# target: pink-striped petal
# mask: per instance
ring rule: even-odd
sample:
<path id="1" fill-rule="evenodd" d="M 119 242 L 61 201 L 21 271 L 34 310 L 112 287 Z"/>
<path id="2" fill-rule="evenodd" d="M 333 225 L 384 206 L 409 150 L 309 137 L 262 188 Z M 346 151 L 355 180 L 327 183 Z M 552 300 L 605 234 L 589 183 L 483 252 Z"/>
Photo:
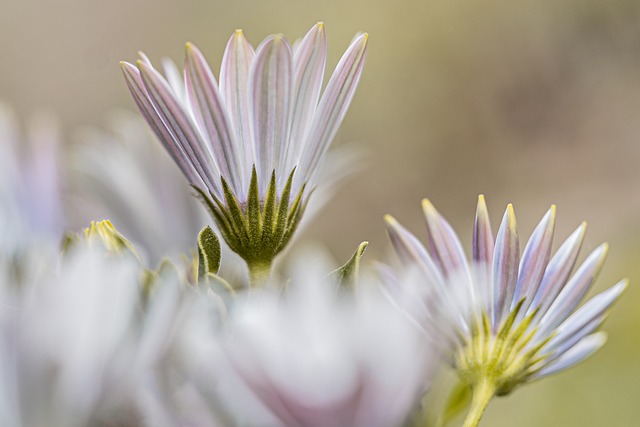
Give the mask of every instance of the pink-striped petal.
<path id="1" fill-rule="evenodd" d="M 550 258 L 554 232 L 556 207 L 552 206 L 542 219 L 532 234 L 523 252 L 520 264 L 518 279 L 513 299 L 511 303 L 511 308 L 515 307 L 521 299 L 525 299 L 522 309 L 524 314 L 529 306 L 539 286 Z"/>
<path id="2" fill-rule="evenodd" d="M 138 61 L 138 67 L 149 98 L 159 116 L 189 159 L 195 170 L 210 191 L 216 195 L 220 195 L 217 183 L 217 173 L 214 162 L 195 126 L 173 94 L 171 89 L 165 79 L 153 68 L 142 61 Z"/>
<path id="3" fill-rule="evenodd" d="M 188 157 L 185 153 L 180 144 L 169 131 L 156 111 L 148 97 L 147 92 L 138 69 L 133 65 L 126 62 L 120 62 L 126 82 L 136 104 L 146 121 L 171 157 L 176 163 L 190 184 L 200 187 L 204 187 L 203 182 L 194 169 Z"/>
<path id="4" fill-rule="evenodd" d="M 493 263 L 493 277 L 494 295 L 492 317 L 494 328 L 499 326 L 500 322 L 509 311 L 517 280 L 520 255 L 518 234 L 516 224 L 515 214 L 512 205 L 509 204 L 504 215 L 496 238 Z"/>
<path id="5" fill-rule="evenodd" d="M 609 309 L 627 287 L 627 281 L 623 280 L 592 298 L 569 317 L 556 329 L 556 335 L 548 342 L 547 347 L 552 349 L 558 354 L 564 352 L 583 337 L 594 331 L 604 320 Z"/>
<path id="6" fill-rule="evenodd" d="M 405 228 L 394 218 L 390 215 L 385 215 L 385 221 L 387 226 L 387 230 L 392 244 L 401 262 L 407 267 L 419 266 L 427 275 L 427 281 L 444 287 L 444 278 L 433 260 L 424 247 L 414 235 Z"/>
<path id="7" fill-rule="evenodd" d="M 540 334 L 547 333 L 554 329 L 567 318 L 579 303 L 587 292 L 595 280 L 601 269 L 608 251 L 608 244 L 602 244 L 592 252 L 576 272 L 569 280 L 542 318 L 540 322 L 542 326 Z"/>
<path id="8" fill-rule="evenodd" d="M 329 81 L 318 106 L 301 158 L 297 185 L 310 179 L 316 172 L 323 156 L 334 137 L 347 111 L 360 79 L 366 56 L 368 35 L 366 33 L 357 37 L 349 47 L 341 59 Z"/>
<path id="9" fill-rule="evenodd" d="M 547 267 L 540 285 L 529 308 L 529 313 L 535 309 L 539 309 L 539 313 L 544 314 L 566 283 L 575 265 L 586 231 L 586 224 L 584 221 L 565 241 L 552 258 Z"/>
<path id="10" fill-rule="evenodd" d="M 427 225 L 429 242 L 432 256 L 436 261 L 445 275 L 450 277 L 463 271 L 468 271 L 468 265 L 463 247 L 456 234 L 450 225 L 435 208 L 429 200 L 425 199 L 421 202 Z"/>
<path id="11" fill-rule="evenodd" d="M 598 332 L 584 338 L 560 357 L 533 375 L 530 379 L 537 379 L 554 374 L 570 367 L 586 359 L 594 353 L 606 343 L 606 333 L 602 332 Z"/>
<path id="12" fill-rule="evenodd" d="M 226 112 L 219 95 L 216 80 L 202 53 L 192 43 L 187 43 L 186 48 L 185 71 L 185 78 L 188 96 L 196 121 L 209 144 L 209 149 L 213 156 L 220 173 L 230 185 L 236 195 L 241 196 L 240 190 L 245 187 L 244 182 L 249 180 L 249 171 L 243 170 L 241 160 L 244 154 L 239 152 L 233 142 Z"/>
<path id="13" fill-rule="evenodd" d="M 473 233 L 472 255 L 474 263 L 481 265 L 486 265 L 488 270 L 493 262 L 494 239 L 484 195 L 479 195 Z"/>
<path id="14" fill-rule="evenodd" d="M 253 48 L 244 36 L 242 30 L 236 30 L 228 42 L 224 52 L 220 73 L 220 94 L 229 114 L 239 152 L 243 154 L 242 164 L 244 175 L 249 175 L 254 162 L 251 138 L 251 133 L 249 103 L 249 79 L 251 66 L 255 55 Z M 246 186 L 241 193 L 245 194 L 248 190 Z"/>
<path id="15" fill-rule="evenodd" d="M 317 107 L 325 69 L 327 50 L 326 38 L 323 23 L 317 23 L 307 34 L 300 43 L 294 56 L 294 88 L 291 113 L 291 128 L 289 141 L 286 152 L 286 170 L 291 170 L 298 163 L 304 144 L 305 139 L 311 125 L 312 119 Z"/>
<path id="16" fill-rule="evenodd" d="M 279 167 L 278 163 L 287 140 L 288 136 L 292 86 L 292 60 L 290 46 L 286 39 L 280 35 L 275 35 L 267 38 L 258 48 L 252 66 L 250 78 L 250 92 L 252 101 L 250 105 L 254 154 L 258 176 L 258 182 L 268 182 L 272 171 Z M 277 175 L 280 191 L 287 180 L 289 171 L 283 171 Z M 262 197 L 266 192 L 267 186 L 263 186 L 260 191 Z"/>

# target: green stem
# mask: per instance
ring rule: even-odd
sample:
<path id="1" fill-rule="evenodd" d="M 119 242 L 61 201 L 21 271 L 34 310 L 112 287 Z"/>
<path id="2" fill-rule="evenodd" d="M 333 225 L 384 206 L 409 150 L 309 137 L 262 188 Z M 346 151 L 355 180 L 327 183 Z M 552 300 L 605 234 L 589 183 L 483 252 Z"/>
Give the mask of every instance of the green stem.
<path id="1" fill-rule="evenodd" d="M 495 387 L 493 383 L 487 379 L 483 379 L 473 386 L 473 395 L 471 408 L 464 423 L 464 427 L 477 427 L 484 412 L 488 404 L 495 392 Z"/>
<path id="2" fill-rule="evenodd" d="M 251 289 L 255 289 L 264 286 L 268 281 L 270 277 L 271 271 L 271 262 L 261 261 L 247 261 L 249 272 L 249 283 Z"/>

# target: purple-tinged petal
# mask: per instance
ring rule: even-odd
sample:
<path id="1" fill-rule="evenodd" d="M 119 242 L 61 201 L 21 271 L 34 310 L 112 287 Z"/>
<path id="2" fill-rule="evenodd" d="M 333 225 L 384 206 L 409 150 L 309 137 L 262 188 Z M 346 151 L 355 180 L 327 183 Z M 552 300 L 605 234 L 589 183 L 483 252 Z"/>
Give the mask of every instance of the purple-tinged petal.
<path id="1" fill-rule="evenodd" d="M 444 279 L 440 271 L 431 257 L 423 246 L 416 237 L 405 228 L 394 218 L 390 215 L 385 215 L 385 221 L 391 242 L 400 260 L 406 267 L 419 266 L 424 270 L 427 275 L 427 281 L 439 285 L 444 286 Z"/>
<path id="2" fill-rule="evenodd" d="M 513 299 L 511 302 L 511 310 L 515 307 L 521 299 L 525 298 L 522 308 L 524 314 L 529 306 L 540 284 L 551 255 L 551 249 L 554 233 L 556 208 L 553 204 L 533 232 L 523 252 L 520 264 L 517 283 Z"/>
<path id="3" fill-rule="evenodd" d="M 449 277 L 462 271 L 468 271 L 468 265 L 462 245 L 455 232 L 450 225 L 435 208 L 429 200 L 425 199 L 422 202 L 423 211 L 426 219 L 431 252 L 430 252 L 441 268 L 445 276 Z"/>
<path id="4" fill-rule="evenodd" d="M 209 144 L 209 148 L 212 153 L 220 174 L 224 177 L 238 197 L 242 197 L 240 191 L 245 187 L 244 182 L 249 179 L 249 172 L 241 169 L 243 153 L 237 153 L 231 135 L 229 123 L 224 106 L 221 102 L 215 78 L 202 53 L 192 43 L 187 43 L 186 48 L 185 71 L 185 78 L 188 96 L 196 121 Z"/>
<path id="5" fill-rule="evenodd" d="M 493 289 L 491 277 L 492 273 L 493 254 L 495 243 L 492 229 L 484 196 L 479 194 L 473 232 L 472 254 L 473 264 L 473 273 L 475 277 L 477 292 L 484 303 L 480 306 L 491 313 L 493 302 Z"/>
<path id="6" fill-rule="evenodd" d="M 492 264 L 493 260 L 494 243 L 494 239 L 484 195 L 479 195 L 473 233 L 473 240 L 472 249 L 473 261 L 477 264 L 485 265 L 489 268 Z"/>
<path id="7" fill-rule="evenodd" d="M 553 354 L 552 358 L 555 359 L 574 345 L 584 337 L 592 333 L 600 326 L 607 316 L 610 307 L 626 288 L 628 282 L 625 279 L 614 286 L 592 298 L 567 319 L 555 330 L 553 338 L 545 345 L 546 351 Z"/>
<path id="8" fill-rule="evenodd" d="M 322 85 L 326 61 L 327 47 L 323 23 L 317 23 L 307 34 L 299 45 L 294 56 L 294 88 L 291 113 L 291 130 L 286 152 L 286 170 L 290 170 L 297 165 L 304 146 L 303 142 L 310 128 L 317 106 Z"/>
<path id="9" fill-rule="evenodd" d="M 251 132 L 249 102 L 249 79 L 251 66 L 255 55 L 253 48 L 244 36 L 242 30 L 236 30 L 228 42 L 224 52 L 220 73 L 220 94 L 227 110 L 230 114 L 231 123 L 234 130 L 235 140 L 240 152 L 244 156 L 242 160 L 244 175 L 249 176 L 254 162 L 253 151 L 251 140 Z M 242 195 L 248 191 L 248 187 L 243 188 Z"/>
<path id="10" fill-rule="evenodd" d="M 587 292 L 599 273 L 606 257 L 608 250 L 608 244 L 602 244 L 591 253 L 568 282 L 551 305 L 540 321 L 542 329 L 539 334 L 548 333 L 554 329 L 569 316 L 574 309 Z"/>
<path id="11" fill-rule="evenodd" d="M 530 306 L 528 313 L 538 308 L 540 313 L 544 314 L 557 296 L 566 283 L 575 265 L 586 231 L 586 222 L 583 222 L 565 241 L 552 258 L 547 267 L 541 282 Z"/>
<path id="12" fill-rule="evenodd" d="M 217 196 L 220 196 L 220 192 L 216 184 L 217 174 L 213 160 L 195 126 L 173 94 L 171 89 L 165 79 L 152 67 L 141 61 L 138 61 L 138 68 L 149 98 L 155 109 L 167 128 L 172 134 L 182 150 L 187 156 L 191 164 L 206 186 L 208 190 Z"/>
<path id="13" fill-rule="evenodd" d="M 360 79 L 366 56 L 368 35 L 364 33 L 355 39 L 342 57 L 328 83 L 316 111 L 300 162 L 301 165 L 297 183 L 298 188 L 304 182 L 308 181 L 316 172 L 323 156 L 334 137 L 347 111 Z"/>
<path id="14" fill-rule="evenodd" d="M 258 182 L 264 183 L 268 182 L 272 171 L 280 166 L 278 162 L 282 157 L 288 138 L 293 72 L 291 52 L 289 44 L 283 36 L 275 35 L 267 38 L 258 48 L 252 65 L 250 77 L 250 85 L 251 103 L 250 107 L 252 127 L 254 157 L 258 176 Z M 290 171 L 282 171 L 277 176 L 279 185 L 277 190 L 281 191 Z M 262 197 L 267 189 L 266 185 L 259 189 Z"/>
<path id="15" fill-rule="evenodd" d="M 586 359 L 605 344 L 606 340 L 606 333 L 602 332 L 598 332 L 584 338 L 561 356 L 557 359 L 539 371 L 532 375 L 531 379 L 538 379 L 558 372 L 568 368 Z"/>
<path id="16" fill-rule="evenodd" d="M 509 204 L 504 215 L 496 238 L 493 262 L 493 279 L 494 293 L 492 317 L 494 328 L 498 327 L 500 322 L 509 310 L 513 296 L 517 280 L 520 255 L 519 244 L 515 215 L 512 204 Z"/>
<path id="17" fill-rule="evenodd" d="M 181 103 L 185 109 L 190 109 L 188 103 L 185 85 L 185 81 L 183 75 L 178 68 L 174 61 L 168 58 L 163 58 L 161 62 L 167 82 L 172 89 L 175 96 Z"/>
<path id="18" fill-rule="evenodd" d="M 203 188 L 203 182 L 197 174 L 188 158 L 182 149 L 180 145 L 169 131 L 151 103 L 149 99 L 138 69 L 131 64 L 121 61 L 121 65 L 127 84 L 135 102 L 144 118 L 169 154 L 176 163 L 189 182 L 191 184 Z"/>

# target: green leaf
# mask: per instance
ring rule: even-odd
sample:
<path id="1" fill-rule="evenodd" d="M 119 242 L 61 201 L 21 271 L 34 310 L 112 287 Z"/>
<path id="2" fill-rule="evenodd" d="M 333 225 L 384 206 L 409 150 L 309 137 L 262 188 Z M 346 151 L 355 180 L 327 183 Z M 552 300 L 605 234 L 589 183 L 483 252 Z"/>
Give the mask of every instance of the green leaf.
<path id="1" fill-rule="evenodd" d="M 202 229 L 198 235 L 197 245 L 198 247 L 198 278 L 202 278 L 209 273 L 216 274 L 220 266 L 221 252 L 220 242 L 215 233 L 208 225 Z"/>
<path id="2" fill-rule="evenodd" d="M 458 382 L 452 389 L 446 402 L 442 413 L 438 419 L 437 426 L 443 427 L 455 420 L 458 417 L 467 409 L 471 402 L 472 390 L 469 385 Z"/>
<path id="3" fill-rule="evenodd" d="M 357 283 L 359 272 L 360 259 L 361 259 L 369 243 L 365 241 L 359 245 L 356 251 L 347 263 L 333 272 L 332 271 L 332 276 L 336 278 L 342 288 L 347 288 L 353 287 Z"/>

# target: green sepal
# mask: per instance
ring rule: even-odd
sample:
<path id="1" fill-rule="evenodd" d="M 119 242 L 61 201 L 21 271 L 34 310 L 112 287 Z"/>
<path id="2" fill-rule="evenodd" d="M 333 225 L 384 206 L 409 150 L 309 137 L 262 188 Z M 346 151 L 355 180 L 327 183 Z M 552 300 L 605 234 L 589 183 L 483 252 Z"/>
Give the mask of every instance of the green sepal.
<path id="1" fill-rule="evenodd" d="M 236 226 L 237 236 L 244 245 L 248 245 L 250 241 L 248 230 L 248 222 L 243 213 L 240 205 L 237 199 L 224 179 L 225 178 L 221 178 L 221 181 L 226 204 L 228 209 L 227 211 L 231 220 L 230 222 Z"/>
<path id="2" fill-rule="evenodd" d="M 275 213 L 277 193 L 275 171 L 275 169 L 272 173 L 264 205 L 263 220 L 263 233 L 262 238 L 263 244 L 267 245 L 267 246 L 271 244 L 271 239 L 273 231 L 273 225 Z"/>
<path id="3" fill-rule="evenodd" d="M 197 241 L 198 255 L 198 269 L 197 274 L 199 280 L 207 274 L 214 274 L 218 272 L 220 266 L 221 252 L 220 242 L 215 233 L 209 226 L 206 226 L 199 232 Z"/>
<path id="4" fill-rule="evenodd" d="M 260 220 L 261 214 L 260 209 L 259 192 L 256 169 L 254 165 L 252 172 L 248 195 L 247 208 L 247 216 L 248 220 L 249 236 L 252 241 L 261 240 L 262 238 L 262 225 Z"/>
<path id="5" fill-rule="evenodd" d="M 289 201 L 295 168 L 294 168 L 290 174 L 281 196 L 277 212 L 277 218 L 273 233 L 273 240 L 276 242 L 280 242 L 285 233 L 288 221 L 289 213 Z M 298 195 L 299 198 L 304 190 L 304 188 Z"/>
<path id="6" fill-rule="evenodd" d="M 357 283 L 359 275 L 360 261 L 369 243 L 365 241 L 360 244 L 355 252 L 349 260 L 341 267 L 333 271 L 331 274 L 336 280 L 342 288 L 353 288 Z"/>

